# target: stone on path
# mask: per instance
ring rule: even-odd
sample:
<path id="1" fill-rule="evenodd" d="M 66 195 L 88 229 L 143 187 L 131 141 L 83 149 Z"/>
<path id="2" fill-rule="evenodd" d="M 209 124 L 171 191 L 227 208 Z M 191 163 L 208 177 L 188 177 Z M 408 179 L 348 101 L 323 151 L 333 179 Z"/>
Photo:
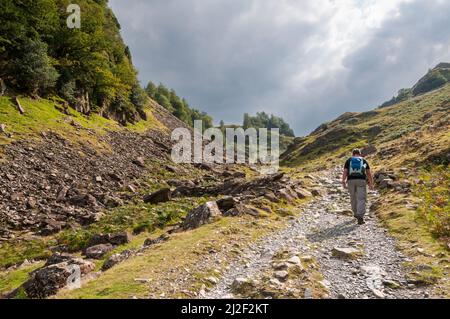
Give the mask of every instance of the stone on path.
<path id="1" fill-rule="evenodd" d="M 380 299 L 384 299 L 386 298 L 385 294 L 381 291 L 377 289 L 372 289 L 372 293 L 378 298 Z"/>
<path id="2" fill-rule="evenodd" d="M 237 277 L 233 282 L 231 286 L 231 291 L 234 293 L 245 295 L 246 293 L 254 291 L 255 287 L 254 282 L 247 278 Z"/>
<path id="3" fill-rule="evenodd" d="M 287 271 L 283 270 L 279 271 L 276 271 L 274 274 L 275 278 L 276 278 L 283 281 L 287 279 L 288 275 L 289 275 Z"/>
<path id="4" fill-rule="evenodd" d="M 350 247 L 334 247 L 332 251 L 333 256 L 338 258 L 345 259 L 356 259 L 362 255 L 362 253 L 360 250 Z"/>

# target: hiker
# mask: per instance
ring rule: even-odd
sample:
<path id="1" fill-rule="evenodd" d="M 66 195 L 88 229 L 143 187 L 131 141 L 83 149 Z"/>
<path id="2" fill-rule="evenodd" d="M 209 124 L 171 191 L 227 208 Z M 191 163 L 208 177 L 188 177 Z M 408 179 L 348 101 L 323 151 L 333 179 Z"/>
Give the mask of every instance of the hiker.
<path id="1" fill-rule="evenodd" d="M 354 216 L 358 221 L 359 226 L 360 225 L 364 224 L 364 216 L 366 212 L 366 198 L 367 194 L 366 185 L 368 184 L 371 190 L 373 187 L 373 179 L 368 162 L 363 157 L 359 149 L 354 149 L 352 153 L 352 157 L 345 162 L 342 180 L 343 187 L 348 189 L 351 197 L 351 205 Z"/>

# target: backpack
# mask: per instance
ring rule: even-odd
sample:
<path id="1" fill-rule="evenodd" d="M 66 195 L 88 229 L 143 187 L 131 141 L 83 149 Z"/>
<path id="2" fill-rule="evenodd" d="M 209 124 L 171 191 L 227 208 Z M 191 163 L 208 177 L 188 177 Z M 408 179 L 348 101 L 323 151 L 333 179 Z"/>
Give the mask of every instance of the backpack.
<path id="1" fill-rule="evenodd" d="M 365 176 L 366 164 L 365 166 L 363 158 L 359 157 L 353 157 L 350 159 L 349 172 L 349 176 Z"/>

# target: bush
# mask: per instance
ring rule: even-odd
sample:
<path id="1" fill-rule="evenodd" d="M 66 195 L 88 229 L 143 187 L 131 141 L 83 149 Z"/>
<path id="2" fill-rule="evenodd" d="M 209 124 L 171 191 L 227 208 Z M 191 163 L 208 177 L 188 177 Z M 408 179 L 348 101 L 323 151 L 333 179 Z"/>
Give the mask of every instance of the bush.
<path id="1" fill-rule="evenodd" d="M 426 172 L 423 177 L 425 183 L 417 187 L 416 192 L 417 196 L 422 199 L 422 202 L 417 210 L 419 217 L 424 219 L 428 224 L 432 233 L 438 237 L 445 238 L 450 238 L 450 171 L 447 166 L 442 166 L 433 169 L 429 172 Z"/>

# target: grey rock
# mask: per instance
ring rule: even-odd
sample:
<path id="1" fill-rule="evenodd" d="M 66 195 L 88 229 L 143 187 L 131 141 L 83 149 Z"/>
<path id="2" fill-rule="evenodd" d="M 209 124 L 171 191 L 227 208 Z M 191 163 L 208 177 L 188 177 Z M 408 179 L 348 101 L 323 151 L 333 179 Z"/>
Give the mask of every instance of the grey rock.
<path id="1" fill-rule="evenodd" d="M 198 227 L 204 224 L 210 223 L 220 218 L 221 214 L 216 202 L 208 202 L 190 211 L 188 214 L 181 227 L 186 230 L 189 229 L 193 229 Z"/>
<path id="2" fill-rule="evenodd" d="M 106 254 L 113 250 L 113 246 L 110 244 L 100 244 L 88 248 L 86 249 L 85 254 L 87 258 L 98 259 L 100 259 Z"/>
<path id="3" fill-rule="evenodd" d="M 172 193 L 170 189 L 169 188 L 165 188 L 151 194 L 144 196 L 143 201 L 146 203 L 156 204 L 169 201 L 171 200 Z"/>

